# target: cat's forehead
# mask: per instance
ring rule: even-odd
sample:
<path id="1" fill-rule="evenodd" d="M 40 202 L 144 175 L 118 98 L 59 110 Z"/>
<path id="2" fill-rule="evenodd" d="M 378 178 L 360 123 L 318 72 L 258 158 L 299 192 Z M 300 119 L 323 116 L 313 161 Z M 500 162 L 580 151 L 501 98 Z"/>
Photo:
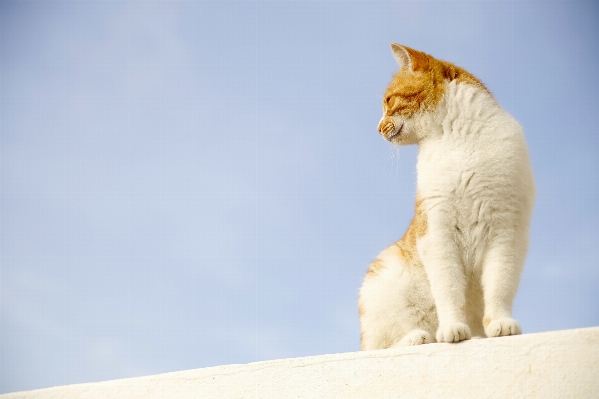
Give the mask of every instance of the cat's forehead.
<path id="1" fill-rule="evenodd" d="M 388 86 L 384 96 L 402 95 L 411 94 L 416 90 L 423 88 L 431 77 L 421 73 L 401 70 L 394 74 L 392 80 Z"/>
<path id="2" fill-rule="evenodd" d="M 433 69 L 428 70 L 408 71 L 401 70 L 395 74 L 384 95 L 383 99 L 384 113 L 399 113 L 405 117 L 409 117 L 420 111 L 433 111 L 439 103 L 445 91 L 447 83 L 439 73 Z"/>

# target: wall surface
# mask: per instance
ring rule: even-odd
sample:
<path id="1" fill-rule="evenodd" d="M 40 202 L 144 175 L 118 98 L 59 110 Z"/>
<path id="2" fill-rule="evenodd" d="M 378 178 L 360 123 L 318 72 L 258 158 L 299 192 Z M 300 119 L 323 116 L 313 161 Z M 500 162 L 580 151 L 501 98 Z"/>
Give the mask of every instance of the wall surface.
<path id="1" fill-rule="evenodd" d="M 434 344 L 375 351 L 338 354 L 260 362 L 243 365 L 232 365 L 177 372 L 144 377 L 58 387 L 0 395 L 1 399 L 29 398 L 34 399 L 55 399 L 87 398 L 91 399 L 194 398 L 389 398 L 599 398 L 599 327 L 560 331 L 500 338 L 471 340 L 457 344 Z"/>

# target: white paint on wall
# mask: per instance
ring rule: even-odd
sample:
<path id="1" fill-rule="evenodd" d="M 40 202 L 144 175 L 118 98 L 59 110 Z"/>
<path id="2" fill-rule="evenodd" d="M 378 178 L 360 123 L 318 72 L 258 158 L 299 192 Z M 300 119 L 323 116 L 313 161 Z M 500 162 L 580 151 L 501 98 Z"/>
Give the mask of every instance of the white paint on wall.
<path id="1" fill-rule="evenodd" d="M 504 398 L 599 398 L 599 327 L 498 338 L 466 341 L 458 344 L 431 344 L 411 347 L 258 362 L 244 365 L 230 365 L 104 382 L 74 385 L 0 395 L 0 399 L 84 399 L 199 398 L 344 398 Z"/>

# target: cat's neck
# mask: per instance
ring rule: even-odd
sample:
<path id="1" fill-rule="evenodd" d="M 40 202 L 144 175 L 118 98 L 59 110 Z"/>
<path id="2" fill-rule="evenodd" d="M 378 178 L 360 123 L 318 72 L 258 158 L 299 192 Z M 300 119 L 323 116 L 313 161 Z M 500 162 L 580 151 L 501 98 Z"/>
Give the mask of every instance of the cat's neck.
<path id="1" fill-rule="evenodd" d="M 495 99 L 490 92 L 483 88 L 469 84 L 459 83 L 452 81 L 447 86 L 443 101 L 445 109 L 444 122 L 460 119 L 460 118 L 474 120 L 485 121 L 489 121 L 499 114 L 503 112 Z"/>
<path id="2" fill-rule="evenodd" d="M 469 84 L 461 83 L 454 81 L 448 84 L 445 92 L 435 112 L 430 113 L 422 117 L 419 121 L 419 139 L 418 143 L 421 150 L 426 147 L 451 133 L 458 126 L 466 126 L 462 123 L 455 123 L 464 120 L 469 122 L 476 121 L 483 123 L 491 123 L 498 118 L 506 114 L 499 106 L 495 99 L 486 89 Z"/>

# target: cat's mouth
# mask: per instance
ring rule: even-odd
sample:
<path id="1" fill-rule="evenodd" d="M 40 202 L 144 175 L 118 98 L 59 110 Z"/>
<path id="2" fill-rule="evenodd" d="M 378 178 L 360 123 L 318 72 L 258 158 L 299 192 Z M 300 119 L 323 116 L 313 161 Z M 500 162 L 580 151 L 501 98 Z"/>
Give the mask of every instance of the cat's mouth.
<path id="1" fill-rule="evenodd" d="M 400 127 L 395 132 L 390 135 L 386 137 L 388 141 L 391 141 L 394 137 L 399 136 L 403 128 L 404 124 L 403 122 Z"/>

